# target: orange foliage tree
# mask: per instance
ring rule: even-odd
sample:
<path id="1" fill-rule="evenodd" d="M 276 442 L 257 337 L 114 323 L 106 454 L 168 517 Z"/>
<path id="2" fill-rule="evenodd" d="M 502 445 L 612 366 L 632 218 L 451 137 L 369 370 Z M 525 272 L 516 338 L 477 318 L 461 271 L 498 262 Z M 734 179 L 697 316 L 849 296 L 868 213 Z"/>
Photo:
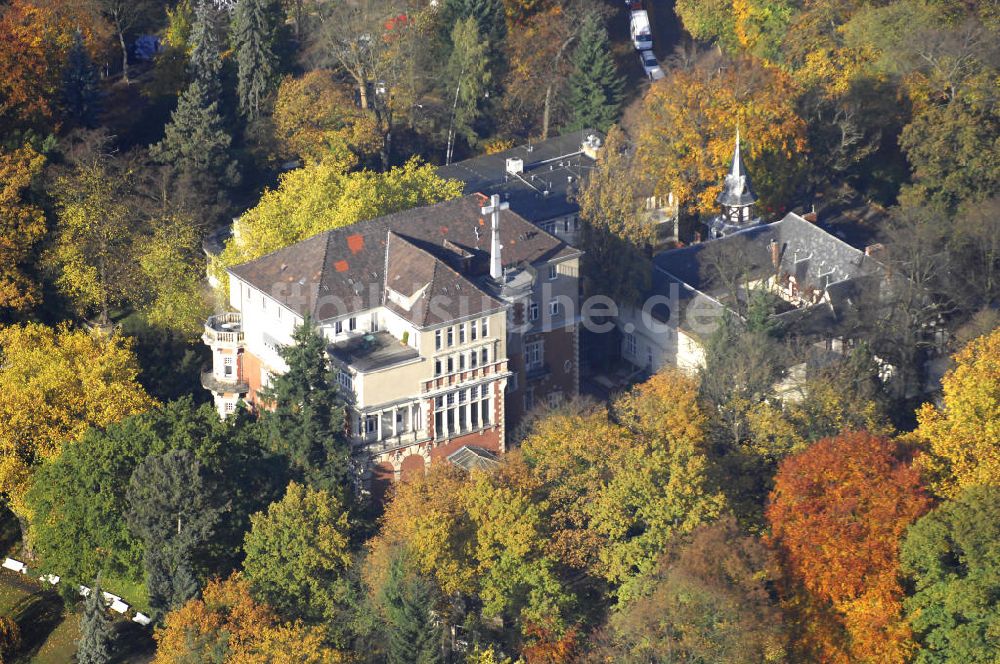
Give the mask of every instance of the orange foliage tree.
<path id="1" fill-rule="evenodd" d="M 808 659 L 817 658 L 827 661 L 843 661 L 891 663 L 908 661 L 914 647 L 909 628 L 901 616 L 903 594 L 898 577 L 900 539 L 910 525 L 930 508 L 930 500 L 921 488 L 917 469 L 900 457 L 900 449 L 892 441 L 864 432 L 850 432 L 820 441 L 781 463 L 766 515 L 772 530 L 770 538 L 789 581 L 790 608 L 798 615 L 797 643 Z M 835 658 L 829 627 L 831 613 L 844 629 L 846 652 Z"/>
<path id="2" fill-rule="evenodd" d="M 32 128 L 50 130 L 57 119 L 57 109 L 62 73 L 76 31 L 80 30 L 91 53 L 97 60 L 106 50 L 111 34 L 110 27 L 88 2 L 43 2 L 39 0 L 14 0 L 0 11 L 0 117 L 7 128 Z"/>
<path id="3" fill-rule="evenodd" d="M 739 59 L 722 68 L 709 61 L 687 69 L 675 69 L 664 80 L 652 86 L 644 99 L 637 144 L 637 154 L 646 171 L 653 174 L 657 194 L 665 196 L 672 191 L 688 211 L 708 215 L 718 212 L 716 198 L 732 159 L 735 133 L 738 127 L 743 139 L 743 155 L 765 212 L 784 204 L 804 164 L 801 154 L 806 150 L 805 123 L 796 113 L 795 106 L 798 90 L 790 77 L 780 70 L 765 67 L 752 59 Z"/>
<path id="4" fill-rule="evenodd" d="M 157 651 L 153 664 L 178 664 L 182 662 L 203 661 L 209 655 L 229 664 L 250 664 L 256 662 L 269 662 L 273 664 L 329 664 L 346 661 L 342 654 L 325 646 L 323 641 L 324 633 L 320 628 L 306 627 L 299 623 L 282 623 L 269 606 L 256 602 L 251 596 L 248 583 L 236 574 L 224 581 L 212 580 L 205 587 L 202 599 L 193 599 L 167 615 L 163 628 L 156 631 Z"/>

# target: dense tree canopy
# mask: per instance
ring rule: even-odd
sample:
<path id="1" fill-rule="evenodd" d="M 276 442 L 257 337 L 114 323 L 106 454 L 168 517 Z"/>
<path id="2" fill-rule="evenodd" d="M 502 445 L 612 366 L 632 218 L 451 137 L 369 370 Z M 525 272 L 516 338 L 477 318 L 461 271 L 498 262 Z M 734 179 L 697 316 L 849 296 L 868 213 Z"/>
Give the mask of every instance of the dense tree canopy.
<path id="1" fill-rule="evenodd" d="M 3 360 L 0 364 L 0 418 L 5 424 L 0 430 L 0 488 L 8 504 L 22 520 L 22 527 L 31 515 L 23 499 L 33 473 L 42 461 L 57 457 L 65 444 L 79 440 L 90 426 L 103 427 L 150 408 L 154 403 L 137 382 L 138 367 L 128 341 L 118 336 L 104 336 L 66 327 L 54 329 L 37 324 L 0 328 L 0 345 Z"/>
<path id="2" fill-rule="evenodd" d="M 16 150 L 0 152 L 0 309 L 23 310 L 38 303 L 40 297 L 39 286 L 26 274 L 26 264 L 33 248 L 45 235 L 47 230 L 43 211 L 31 202 L 27 192 L 34 180 L 41 172 L 46 159 L 27 145 Z"/>
<path id="3" fill-rule="evenodd" d="M 900 450 L 891 442 L 862 431 L 824 439 L 782 462 L 767 511 L 772 540 L 793 594 L 799 587 L 808 596 L 803 602 L 830 606 L 849 637 L 848 651 L 852 661 L 906 662 L 915 650 L 909 628 L 901 616 L 903 593 L 899 581 L 899 542 L 907 527 L 927 511 L 931 503 L 920 487 L 918 471 L 900 457 Z M 807 612 L 800 615 L 795 644 L 812 658 L 823 652 L 824 644 L 816 643 Z"/>

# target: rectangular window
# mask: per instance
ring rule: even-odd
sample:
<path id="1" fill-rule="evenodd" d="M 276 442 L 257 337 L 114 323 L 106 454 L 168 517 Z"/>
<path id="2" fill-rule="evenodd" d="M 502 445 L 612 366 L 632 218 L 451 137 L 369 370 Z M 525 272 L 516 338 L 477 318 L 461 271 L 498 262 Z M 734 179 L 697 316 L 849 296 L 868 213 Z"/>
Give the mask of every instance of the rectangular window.
<path id="1" fill-rule="evenodd" d="M 637 345 L 636 338 L 634 334 L 629 333 L 625 335 L 624 340 L 624 346 L 625 354 L 631 357 L 635 357 L 637 354 Z"/>
<path id="2" fill-rule="evenodd" d="M 528 370 L 535 369 L 541 367 L 543 363 L 543 345 L 541 341 L 537 341 L 526 344 L 525 349 L 525 365 Z"/>
<path id="3" fill-rule="evenodd" d="M 379 330 L 379 326 L 377 314 L 373 313 L 371 316 L 371 332 L 376 332 Z"/>
<path id="4" fill-rule="evenodd" d="M 479 427 L 479 421 L 480 407 L 477 402 L 474 402 L 471 407 L 470 410 L 471 428 L 475 429 Z"/>
<path id="5" fill-rule="evenodd" d="M 528 387 L 530 388 L 526 388 L 524 395 L 524 408 L 525 412 L 530 411 L 534 406 L 534 392 L 533 388 Z"/>
<path id="6" fill-rule="evenodd" d="M 459 371 L 464 371 L 466 367 L 466 357 L 465 353 L 461 353 L 458 357 L 459 363 Z"/>
<path id="7" fill-rule="evenodd" d="M 455 431 L 455 408 L 449 408 L 446 412 L 446 423 L 447 427 L 448 435 L 452 435 Z"/>
<path id="8" fill-rule="evenodd" d="M 558 407 L 562 402 L 562 392 L 553 392 L 548 395 L 547 399 L 549 407 L 553 409 Z"/>
<path id="9" fill-rule="evenodd" d="M 439 395 L 435 397 L 435 407 L 436 409 L 440 409 L 443 405 L 443 397 Z"/>
<path id="10" fill-rule="evenodd" d="M 420 406 L 419 404 L 415 404 L 411 407 L 412 427 L 413 431 L 419 431 L 423 429 L 423 423 L 422 425 Z"/>
<path id="11" fill-rule="evenodd" d="M 443 411 L 435 411 L 435 429 L 434 434 L 436 438 L 442 438 L 444 434 L 443 429 Z"/>
<path id="12" fill-rule="evenodd" d="M 557 301 L 553 301 L 549 303 L 549 312 L 550 316 L 555 316 L 559 314 L 560 310 L 560 303 Z"/>
<path id="13" fill-rule="evenodd" d="M 334 325 L 335 329 L 335 334 L 340 335 L 343 331 L 343 322 L 338 320 L 339 321 L 336 321 Z"/>
<path id="14" fill-rule="evenodd" d="M 449 374 L 454 373 L 454 358 L 450 355 L 447 359 L 447 373 Z"/>
<path id="15" fill-rule="evenodd" d="M 338 371 L 338 383 L 341 389 L 346 390 L 344 391 L 353 393 L 353 380 L 351 375 L 346 371 Z"/>
<path id="16" fill-rule="evenodd" d="M 234 368 L 234 357 L 224 357 L 223 364 L 224 376 L 229 377 L 233 376 Z"/>
<path id="17" fill-rule="evenodd" d="M 470 336 L 472 341 L 477 340 L 478 336 L 478 321 L 473 321 L 470 325 Z"/>
<path id="18" fill-rule="evenodd" d="M 439 329 L 435 331 L 435 349 L 440 350 L 442 346 L 442 331 L 443 330 Z"/>
<path id="19" fill-rule="evenodd" d="M 365 420 L 365 433 L 370 435 L 376 433 L 378 424 L 378 419 L 376 415 L 372 414 L 373 415 L 366 415 Z"/>
<path id="20" fill-rule="evenodd" d="M 489 336 L 489 324 L 488 326 L 489 318 L 484 318 L 481 322 L 481 337 L 485 339 Z"/>
<path id="21" fill-rule="evenodd" d="M 481 349 L 481 358 L 480 356 L 481 361 L 481 365 L 486 366 L 489 362 L 489 348 L 485 347 Z"/>
<path id="22" fill-rule="evenodd" d="M 461 404 L 466 402 L 468 398 L 468 391 L 464 389 L 458 391 L 458 402 Z"/>
<path id="23" fill-rule="evenodd" d="M 401 434 L 406 432 L 408 427 L 407 412 L 407 407 L 399 408 L 395 411 L 395 431 L 397 435 Z"/>
<path id="24" fill-rule="evenodd" d="M 459 430 L 463 432 L 467 430 L 468 426 L 467 417 L 467 409 L 463 407 L 458 409 L 458 422 Z"/>
<path id="25" fill-rule="evenodd" d="M 381 412 L 381 437 L 384 439 L 394 435 L 393 425 L 394 421 L 393 412 L 389 410 Z"/>
<path id="26" fill-rule="evenodd" d="M 556 265 L 550 265 L 548 269 L 548 280 L 556 280 L 558 272 Z"/>
<path id="27" fill-rule="evenodd" d="M 459 344 L 464 344 L 466 341 L 466 326 L 464 323 L 458 326 L 458 330 Z"/>
<path id="28" fill-rule="evenodd" d="M 235 402 L 226 402 L 225 405 L 225 411 L 228 413 L 233 413 L 235 410 Z"/>
<path id="29" fill-rule="evenodd" d="M 482 426 L 488 426 L 490 423 L 490 417 L 489 400 L 485 399 L 480 402 L 481 412 L 481 416 Z"/>
<path id="30" fill-rule="evenodd" d="M 348 321 L 348 327 L 349 331 L 355 331 L 357 327 L 357 322 L 356 317 L 350 317 Z"/>
<path id="31" fill-rule="evenodd" d="M 442 372 L 442 363 L 441 359 L 435 359 L 434 368 L 434 376 L 440 376 Z"/>
<path id="32" fill-rule="evenodd" d="M 447 346 L 451 348 L 454 344 L 454 330 L 452 326 L 447 329 Z"/>
<path id="33" fill-rule="evenodd" d="M 473 350 L 470 354 L 470 368 L 473 369 L 477 368 L 478 364 L 478 351 Z"/>
<path id="34" fill-rule="evenodd" d="M 529 320 L 534 321 L 538 320 L 539 314 L 539 307 L 537 303 L 533 302 L 529 306 Z"/>

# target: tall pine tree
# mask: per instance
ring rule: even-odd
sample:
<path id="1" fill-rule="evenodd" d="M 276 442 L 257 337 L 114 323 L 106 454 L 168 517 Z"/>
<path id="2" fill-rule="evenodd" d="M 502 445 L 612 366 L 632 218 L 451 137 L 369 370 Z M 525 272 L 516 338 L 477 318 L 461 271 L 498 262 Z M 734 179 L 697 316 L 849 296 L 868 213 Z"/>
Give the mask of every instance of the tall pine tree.
<path id="1" fill-rule="evenodd" d="M 100 94 L 97 72 L 90 56 L 86 49 L 81 31 L 77 30 L 74 36 L 73 44 L 68 54 L 62 82 L 62 99 L 65 115 L 71 122 L 79 126 L 90 128 L 95 127 L 100 109 Z"/>
<path id="2" fill-rule="evenodd" d="M 130 479 L 127 497 L 132 509 L 126 516 L 131 533 L 143 542 L 146 573 L 151 607 L 160 614 L 178 606 L 196 594 L 198 586 L 191 563 L 200 548 L 210 540 L 222 510 L 218 504 L 216 487 L 204 478 L 201 466 L 190 450 L 172 450 L 163 454 L 150 456 L 137 466 Z"/>
<path id="3" fill-rule="evenodd" d="M 76 660 L 77 664 L 106 664 L 112 660 L 111 645 L 113 636 L 112 631 L 112 622 L 106 611 L 100 585 L 99 575 L 85 601 L 84 613 L 80 625 L 81 636 L 77 646 Z"/>
<path id="4" fill-rule="evenodd" d="M 264 101 L 276 87 L 279 77 L 279 66 L 277 52 L 279 32 L 283 17 L 279 0 L 238 0 L 232 20 L 232 45 L 236 53 L 238 82 L 238 94 L 241 113 L 249 120 L 255 120 L 260 114 Z"/>
<path id="5" fill-rule="evenodd" d="M 337 392 L 337 382 L 328 362 L 325 339 L 314 327 L 312 320 L 307 316 L 293 334 L 293 344 L 281 348 L 279 353 L 288 366 L 288 371 L 273 378 L 270 386 L 260 392 L 261 399 L 273 405 L 273 409 L 264 412 L 263 421 L 272 450 L 287 457 L 294 473 L 305 482 L 316 488 L 329 490 L 345 500 L 349 495 L 349 448 L 344 429 L 344 408 Z"/>
<path id="6" fill-rule="evenodd" d="M 219 31 L 219 16 L 215 5 L 209 0 L 198 0 L 194 10 L 194 18 L 189 39 L 191 50 L 189 67 L 193 80 L 200 82 L 210 100 L 216 100 L 221 92 L 220 78 L 222 63 L 220 55 L 222 49 Z"/>
<path id="7" fill-rule="evenodd" d="M 569 106 L 571 110 L 571 117 L 566 129 L 571 131 L 592 128 L 606 132 L 619 116 L 623 96 L 624 80 L 617 71 L 609 47 L 608 36 L 601 19 L 595 12 L 584 17 L 576 49 L 572 57 L 573 71 L 569 80 Z"/>
<path id="8" fill-rule="evenodd" d="M 409 563 L 405 552 L 397 552 L 390 563 L 389 572 L 379 597 L 386 619 L 384 627 L 387 647 L 387 659 L 390 664 L 436 664 L 443 661 L 441 648 L 443 636 L 440 624 L 436 624 L 431 613 L 438 598 L 434 587 L 429 580 L 417 573 Z"/>
<path id="9" fill-rule="evenodd" d="M 232 158 L 230 150 L 232 138 L 224 126 L 217 101 L 211 100 L 203 83 L 195 79 L 180 97 L 177 106 L 165 131 L 165 137 L 150 149 L 150 154 L 155 160 L 173 169 L 176 181 L 175 188 L 181 196 L 179 201 L 191 209 L 208 210 L 210 215 L 223 212 L 228 203 L 227 190 L 239 182 L 239 174 L 236 161 Z"/>

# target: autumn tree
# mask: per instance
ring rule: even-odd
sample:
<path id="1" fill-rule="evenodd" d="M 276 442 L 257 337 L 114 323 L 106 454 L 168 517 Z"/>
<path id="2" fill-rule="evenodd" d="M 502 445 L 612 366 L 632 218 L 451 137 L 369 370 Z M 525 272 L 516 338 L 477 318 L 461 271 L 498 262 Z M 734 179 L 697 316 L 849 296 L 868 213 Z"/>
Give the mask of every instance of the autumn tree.
<path id="1" fill-rule="evenodd" d="M 0 310 L 23 311 L 38 303 L 40 296 L 39 288 L 24 271 L 34 246 L 46 233 L 46 224 L 43 211 L 31 202 L 28 191 L 33 181 L 41 172 L 46 160 L 28 145 L 10 152 L 0 152 Z"/>
<path id="2" fill-rule="evenodd" d="M 633 149 L 628 143 L 621 129 L 613 126 L 598 157 L 598 167 L 593 170 L 583 186 L 579 196 L 580 214 L 583 225 L 583 238 L 585 273 L 588 279 L 588 291 L 606 295 L 617 301 L 637 302 L 648 288 L 652 269 L 648 260 L 654 241 L 654 227 L 645 221 L 637 203 L 638 194 Z"/>
<path id="3" fill-rule="evenodd" d="M 205 266 L 201 243 L 201 228 L 187 212 L 169 212 L 157 219 L 147 242 L 147 248 L 137 260 L 149 293 L 140 309 L 149 325 L 155 328 L 174 332 L 186 339 L 198 339 L 204 328 L 204 321 L 211 311 L 204 283 Z"/>
<path id="4" fill-rule="evenodd" d="M 383 174 L 367 171 L 345 173 L 340 166 L 329 163 L 312 164 L 283 175 L 277 188 L 266 190 L 257 205 L 243 215 L 238 223 L 239 235 L 228 242 L 218 261 L 210 267 L 223 284 L 228 284 L 223 268 L 249 261 L 322 232 L 386 214 L 450 199 L 461 195 L 461 182 L 444 180 L 436 175 L 433 167 L 412 160 Z"/>
<path id="5" fill-rule="evenodd" d="M 917 470 L 900 457 L 900 451 L 893 442 L 861 431 L 824 439 L 781 463 L 766 514 L 772 530 L 770 537 L 788 581 L 787 592 L 805 594 L 797 603 L 818 605 L 817 612 L 828 606 L 849 637 L 847 648 L 852 661 L 905 662 L 915 652 L 909 628 L 902 616 L 903 592 L 899 582 L 899 541 L 909 525 L 927 511 L 931 503 L 921 488 Z M 801 653 L 816 652 L 820 646 L 812 640 L 809 614 L 799 616 L 795 644 Z"/>
<path id="6" fill-rule="evenodd" d="M 58 177 L 54 189 L 58 219 L 55 242 L 48 255 L 49 261 L 58 271 L 55 281 L 58 288 L 71 300 L 77 313 L 82 316 L 96 315 L 100 324 L 109 324 L 111 309 L 136 301 L 138 294 L 131 211 L 126 200 L 129 190 L 130 173 L 108 153 L 104 139 L 98 138 L 98 144 L 84 153 L 68 172 Z"/>
<path id="7" fill-rule="evenodd" d="M 5 132 L 14 129 L 33 129 L 48 133 L 57 125 L 59 119 L 58 104 L 64 67 L 75 40 L 75 34 L 79 30 L 92 56 L 103 52 L 111 33 L 110 27 L 88 3 L 43 3 L 30 0 L 15 0 L 5 6 L 0 21 L 0 115 L 4 122 Z"/>
<path id="8" fill-rule="evenodd" d="M 607 33 L 600 15 L 591 11 L 583 17 L 577 44 L 571 58 L 573 70 L 568 81 L 569 120 L 565 128 L 570 131 L 591 128 L 606 132 L 617 119 L 620 111 L 625 80 L 619 73 L 611 56 Z"/>
<path id="9" fill-rule="evenodd" d="M 285 77 L 279 86 L 273 116 L 277 138 L 287 152 L 310 162 L 330 160 L 348 170 L 360 161 L 366 161 L 379 150 L 382 140 L 374 113 L 356 108 L 349 88 L 335 81 L 331 71 L 319 69 L 308 72 L 300 78 Z"/>
<path id="10" fill-rule="evenodd" d="M 996 573 L 1000 566 L 1000 490 L 993 485 L 967 488 L 917 521 L 909 530 L 901 546 L 901 569 L 915 584 L 914 592 L 905 601 L 906 613 L 921 648 L 914 661 L 923 664 L 958 661 L 985 664 L 993 660 L 999 644 L 993 627 L 1000 618 L 1000 608 L 995 599 L 1000 588 Z"/>
<path id="11" fill-rule="evenodd" d="M 209 658 L 234 664 L 251 664 L 264 661 L 310 664 L 332 664 L 343 661 L 342 654 L 327 647 L 324 642 L 322 630 L 293 622 L 282 622 L 270 607 L 254 600 L 247 582 L 237 574 L 224 581 L 214 580 L 208 582 L 200 599 L 193 599 L 166 616 L 163 628 L 156 631 L 157 649 L 154 664 L 176 664 Z"/>
<path id="12" fill-rule="evenodd" d="M 62 327 L 55 329 L 34 323 L 0 329 L 0 345 L 3 360 L 0 364 L 0 418 L 5 424 L 0 430 L 0 491 L 21 522 L 22 534 L 26 536 L 31 515 L 24 502 L 24 494 L 38 465 L 45 460 L 57 457 L 66 443 L 78 441 L 90 426 L 103 427 L 152 407 L 152 401 L 137 381 L 138 367 L 128 342 L 117 336 L 92 335 L 86 331 Z"/>
<path id="13" fill-rule="evenodd" d="M 646 581 L 648 592 L 617 608 L 610 620 L 615 638 L 611 648 L 594 652 L 593 661 L 681 661 L 731 663 L 785 661 L 787 657 L 786 630 L 783 616 L 769 589 L 776 579 L 777 569 L 771 553 L 756 538 L 745 535 L 731 516 L 714 524 L 701 526 L 688 535 L 676 539 L 662 555 Z"/>
<path id="14" fill-rule="evenodd" d="M 743 156 L 751 172 L 765 213 L 786 204 L 805 150 L 805 124 L 796 114 L 794 102 L 797 96 L 795 83 L 779 69 L 765 68 L 749 59 L 738 59 L 718 69 L 707 61 L 688 69 L 674 69 L 662 83 L 651 87 L 645 96 L 637 141 L 637 156 L 644 169 L 654 174 L 656 194 L 663 196 L 673 193 L 688 211 L 707 216 L 718 212 L 716 198 L 732 158 L 732 141 L 738 127 L 744 139 Z"/>
<path id="15" fill-rule="evenodd" d="M 349 527 L 347 511 L 339 498 L 329 491 L 315 489 L 292 482 L 281 500 L 270 505 L 267 510 L 251 516 L 251 530 L 246 534 L 244 573 L 256 596 L 277 610 L 280 615 L 312 624 L 327 625 L 335 642 L 343 639 L 341 626 L 351 590 L 344 574 L 352 562 L 349 547 Z"/>
<path id="16" fill-rule="evenodd" d="M 954 358 L 956 366 L 943 377 L 943 408 L 938 408 L 927 402 L 917 412 L 918 426 L 913 435 L 926 446 L 927 454 L 921 456 L 918 463 L 931 474 L 933 492 L 946 497 L 954 496 L 963 488 L 975 485 L 1000 485 L 1000 451 L 996 443 L 1000 438 L 1000 327 L 990 333 L 969 342 Z"/>
<path id="17" fill-rule="evenodd" d="M 263 104 L 277 86 L 280 70 L 277 52 L 283 16 L 278 0 L 238 0 L 233 13 L 231 40 L 237 62 L 238 92 L 240 111 L 250 120 L 255 120 L 261 113 Z"/>
<path id="18" fill-rule="evenodd" d="M 582 25 L 577 14 L 571 9 L 556 5 L 546 11 L 535 13 L 509 34 L 510 64 L 503 101 L 506 113 L 521 119 L 524 128 L 540 135 L 541 140 L 548 140 L 551 126 L 563 126 L 568 108 L 564 98 L 567 81 L 573 71 L 570 58 Z"/>

